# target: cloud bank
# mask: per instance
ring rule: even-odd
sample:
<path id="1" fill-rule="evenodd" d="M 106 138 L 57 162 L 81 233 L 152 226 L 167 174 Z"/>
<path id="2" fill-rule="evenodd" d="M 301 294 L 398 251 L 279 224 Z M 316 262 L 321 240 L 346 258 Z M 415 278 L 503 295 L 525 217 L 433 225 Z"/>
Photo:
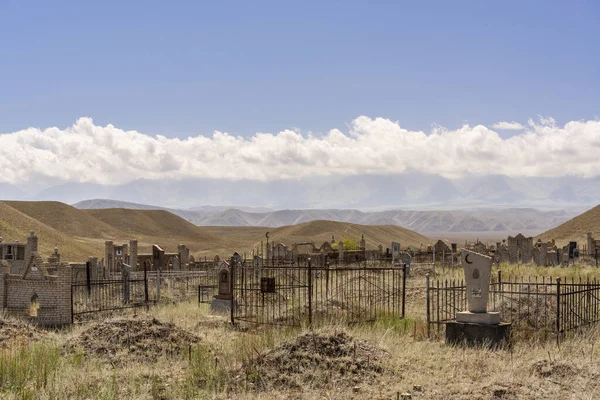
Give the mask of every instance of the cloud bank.
<path id="1" fill-rule="evenodd" d="M 489 175 L 554 177 L 570 175 L 590 177 L 600 174 L 600 121 L 571 121 L 560 128 L 552 118 L 544 118 L 521 127 L 523 131 L 503 140 L 494 129 L 506 129 L 519 123 L 498 123 L 493 127 L 465 125 L 455 131 L 437 127 L 430 133 L 405 130 L 399 123 L 386 119 L 360 116 L 351 123 L 346 133 L 336 128 L 321 136 L 288 130 L 274 134 L 261 132 L 247 138 L 216 131 L 210 136 L 198 136 L 182 139 L 148 135 L 135 131 L 125 131 L 112 125 L 96 126 L 91 118 L 80 118 L 72 127 L 61 129 L 55 127 L 42 130 L 33 128 L 0 135 L 0 170 L 0 181 L 14 184 L 49 179 L 62 181 L 119 184 L 138 179 L 163 179 L 204 178 L 272 180 L 334 175 L 395 174 L 410 170 L 441 175 L 447 178 L 459 178 L 468 175 Z"/>
<path id="2" fill-rule="evenodd" d="M 500 122 L 496 123 L 491 126 L 493 129 L 502 130 L 521 130 L 525 128 L 522 124 L 512 121 L 514 122 Z"/>

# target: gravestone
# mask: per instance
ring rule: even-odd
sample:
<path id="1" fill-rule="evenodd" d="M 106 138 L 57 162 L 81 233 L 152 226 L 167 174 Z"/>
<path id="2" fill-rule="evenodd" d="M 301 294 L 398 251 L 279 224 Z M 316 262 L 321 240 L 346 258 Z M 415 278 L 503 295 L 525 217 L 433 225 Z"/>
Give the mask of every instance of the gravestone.
<path id="1" fill-rule="evenodd" d="M 132 268 L 127 264 L 119 263 L 121 272 L 122 284 L 123 305 L 126 305 L 130 303 L 130 280 Z"/>
<path id="2" fill-rule="evenodd" d="M 404 263 L 406 267 L 406 276 L 409 277 L 410 275 L 411 259 L 412 259 L 411 255 L 407 252 L 405 253 L 404 254 Z"/>
<path id="3" fill-rule="evenodd" d="M 218 274 L 218 294 L 214 296 L 211 305 L 211 312 L 218 313 L 226 313 L 231 311 L 232 305 L 234 309 L 237 307 L 237 301 L 233 298 L 232 271 L 232 263 L 235 262 L 233 258 L 230 262 L 222 261 Z"/>
<path id="4" fill-rule="evenodd" d="M 509 343 L 510 329 L 511 324 L 501 322 L 499 312 L 488 312 L 487 307 L 492 265 L 493 261 L 491 257 L 468 250 L 461 249 L 461 259 L 465 275 L 468 306 L 468 310 L 456 312 L 456 321 L 446 323 L 446 341 L 451 344 L 481 345 L 494 348 L 503 346 Z"/>
<path id="5" fill-rule="evenodd" d="M 400 243 L 396 242 L 392 242 L 392 265 L 396 265 L 396 266 L 401 264 L 400 255 Z"/>
<path id="6" fill-rule="evenodd" d="M 172 266 L 172 270 L 177 271 L 181 270 L 180 269 L 180 261 L 178 256 L 173 256 L 171 260 Z"/>

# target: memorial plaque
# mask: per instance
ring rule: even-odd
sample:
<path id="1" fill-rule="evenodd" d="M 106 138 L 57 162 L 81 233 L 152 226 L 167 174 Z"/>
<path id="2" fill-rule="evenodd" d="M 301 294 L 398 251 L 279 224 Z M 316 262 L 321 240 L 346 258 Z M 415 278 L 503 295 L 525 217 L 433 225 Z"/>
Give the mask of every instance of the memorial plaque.
<path id="1" fill-rule="evenodd" d="M 275 278 L 273 277 L 262 277 L 260 283 L 261 281 L 261 293 L 275 293 Z"/>

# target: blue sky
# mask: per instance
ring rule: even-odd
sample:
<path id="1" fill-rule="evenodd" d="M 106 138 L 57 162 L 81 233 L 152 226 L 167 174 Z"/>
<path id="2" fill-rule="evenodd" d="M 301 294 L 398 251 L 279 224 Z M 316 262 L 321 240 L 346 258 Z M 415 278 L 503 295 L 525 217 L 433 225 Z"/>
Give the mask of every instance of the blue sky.
<path id="1" fill-rule="evenodd" d="M 213 133 L 214 129 L 248 137 L 257 132 L 278 132 L 289 127 L 323 133 L 333 128 L 345 129 L 359 115 L 397 119 L 404 128 L 428 131 L 434 123 L 454 129 L 465 123 L 489 125 L 502 120 L 524 122 L 539 115 L 554 117 L 559 124 L 599 116 L 600 6 L 597 2 L 502 1 L 415 2 L 287 1 L 160 2 L 156 1 L 40 2 L 0 0 L 0 132 L 7 133 L 28 127 L 70 126 L 80 117 L 91 117 L 97 125 L 113 124 L 117 127 L 173 137 Z"/>

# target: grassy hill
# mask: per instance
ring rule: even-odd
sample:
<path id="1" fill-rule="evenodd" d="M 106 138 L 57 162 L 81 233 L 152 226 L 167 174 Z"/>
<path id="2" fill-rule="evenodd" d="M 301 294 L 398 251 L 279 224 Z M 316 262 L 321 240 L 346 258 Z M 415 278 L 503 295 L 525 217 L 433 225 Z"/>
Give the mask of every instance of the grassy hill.
<path id="1" fill-rule="evenodd" d="M 140 246 L 140 252 L 149 251 L 152 244 L 157 243 L 168 251 L 176 251 L 177 245 L 181 243 L 187 245 L 193 253 L 211 254 L 216 250 L 224 250 L 227 244 L 224 240 L 208 232 L 202 227 L 197 226 L 165 210 L 142 210 L 120 209 L 92 209 L 88 210 L 81 210 L 81 212 L 117 229 L 129 238 L 138 238 Z"/>
<path id="2" fill-rule="evenodd" d="M 239 227 L 204 227 L 208 232 L 241 244 L 247 249 L 260 244 L 261 240 L 266 242 L 265 233 L 269 231 L 269 240 L 290 245 L 294 242 L 305 242 L 314 241 L 318 247 L 325 241 L 330 241 L 333 234 L 336 240 L 349 239 L 359 242 L 363 233 L 367 248 L 374 249 L 380 244 L 385 248 L 390 246 L 392 241 L 399 241 L 403 248 L 409 246 L 417 246 L 431 242 L 431 239 L 412 231 L 393 225 L 363 225 L 332 221 L 317 220 L 295 225 L 277 228 Z"/>
<path id="3" fill-rule="evenodd" d="M 119 237 L 123 234 L 120 230 L 93 217 L 73 207 L 63 203 L 52 201 L 5 201 L 4 203 L 30 217 L 70 236 L 102 239 Z"/>
<path id="4" fill-rule="evenodd" d="M 103 242 L 98 241 L 81 239 L 70 235 L 63 232 L 12 207 L 5 202 L 0 202 L 0 235 L 4 241 L 16 241 L 25 242 L 27 237 L 31 231 L 35 232 L 39 239 L 39 250 L 44 258 L 50 255 L 53 251 L 54 247 L 58 247 L 59 251 L 64 259 L 74 261 L 85 261 L 88 256 L 95 255 L 100 256 L 103 251 Z"/>
<path id="5" fill-rule="evenodd" d="M 555 239 L 560 246 L 566 245 L 570 241 L 576 241 L 581 244 L 587 243 L 587 233 L 590 231 L 595 238 L 600 238 L 600 205 L 599 205 L 568 221 L 551 230 L 547 231 L 535 238 L 536 239 L 548 240 Z"/>
<path id="6" fill-rule="evenodd" d="M 227 255 L 234 251 L 249 252 L 265 240 L 265 233 L 270 231 L 270 241 L 281 242 L 290 245 L 294 242 L 304 242 L 313 241 L 319 246 L 334 235 L 336 240 L 349 239 L 359 242 L 363 233 L 368 248 L 376 249 L 379 244 L 389 248 L 391 241 L 398 241 L 404 246 L 418 246 L 431 240 L 415 232 L 394 225 L 364 225 L 320 220 L 276 228 L 254 227 L 203 227 L 197 226 L 165 210 L 98 209 L 80 210 L 60 202 L 20 202 L 6 201 L 0 203 L 0 235 L 6 240 L 25 241 L 30 231 L 35 231 L 39 238 L 40 251 L 44 257 L 49 256 L 56 245 L 65 261 L 82 262 L 92 255 L 102 258 L 104 254 L 104 240 L 113 240 L 117 243 L 125 243 L 131 239 L 138 239 L 140 253 L 149 252 L 152 244 L 159 244 L 168 251 L 176 251 L 178 243 L 186 244 L 194 255 L 212 257 L 216 254 Z"/>

